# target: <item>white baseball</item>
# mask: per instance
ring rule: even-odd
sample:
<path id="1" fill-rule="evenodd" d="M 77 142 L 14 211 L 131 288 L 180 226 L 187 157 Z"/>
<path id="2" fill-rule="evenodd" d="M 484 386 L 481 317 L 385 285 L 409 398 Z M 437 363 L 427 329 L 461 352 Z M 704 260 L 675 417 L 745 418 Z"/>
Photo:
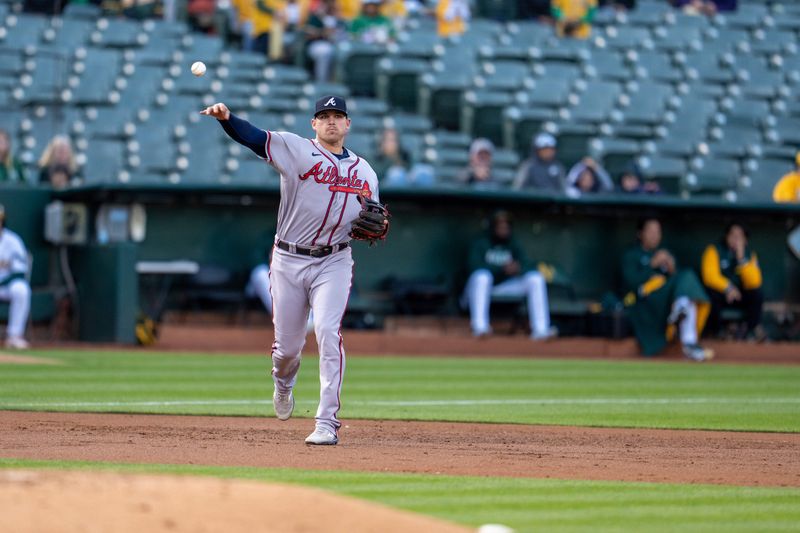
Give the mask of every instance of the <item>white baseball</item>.
<path id="1" fill-rule="evenodd" d="M 199 77 L 204 75 L 206 71 L 206 67 L 204 63 L 200 61 L 198 61 L 193 63 L 191 67 L 191 71 L 194 75 Z"/>

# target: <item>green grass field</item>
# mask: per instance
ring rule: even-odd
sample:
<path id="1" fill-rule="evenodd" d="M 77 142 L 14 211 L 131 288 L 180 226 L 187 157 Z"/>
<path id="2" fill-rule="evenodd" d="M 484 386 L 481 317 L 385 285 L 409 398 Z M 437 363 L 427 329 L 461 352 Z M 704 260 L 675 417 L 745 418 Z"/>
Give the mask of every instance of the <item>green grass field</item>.
<path id="1" fill-rule="evenodd" d="M 690 428 L 800 432 L 800 367 L 741 365 L 696 365 L 650 361 L 625 362 L 557 360 L 351 357 L 348 361 L 341 418 L 405 419 L 633 427 Z M 159 465 L 121 465 L 26 461 L 0 458 L 0 467 L 109 468 L 122 471 L 179 473 L 280 481 L 307 484 L 471 525 L 498 521 L 521 531 L 790 531 L 800 530 L 800 489 L 790 489 L 442 476 Z M 60 360 L 62 365 L 0 365 L 0 409 L 271 416 L 271 381 L 266 357 L 109 352 L 32 351 L 36 355 Z M 317 401 L 318 377 L 315 357 L 305 360 L 296 391 L 298 416 L 312 416 Z"/>
<path id="2" fill-rule="evenodd" d="M 800 366 L 696 365 L 647 361 L 625 362 L 558 360 L 352 357 L 348 359 L 343 397 L 342 418 L 439 420 L 599 426 L 711 429 L 800 432 Z M 63 361 L 60 366 L 0 365 L 0 409 L 238 415 L 271 415 L 272 388 L 267 357 L 108 352 L 31 352 Z M 296 389 L 297 409 L 294 416 L 312 416 L 318 400 L 317 359 L 306 358 Z"/>
<path id="3" fill-rule="evenodd" d="M 656 532 L 687 531 L 729 532 L 796 531 L 800 522 L 800 490 L 791 489 L 636 483 L 420 475 L 197 466 L 108 464 L 6 460 L 0 459 L 0 468 L 43 468 L 104 469 L 123 472 L 185 474 L 304 484 L 472 526 L 490 523 L 502 523 L 520 532 L 536 531 L 557 532 L 638 531 Z"/>

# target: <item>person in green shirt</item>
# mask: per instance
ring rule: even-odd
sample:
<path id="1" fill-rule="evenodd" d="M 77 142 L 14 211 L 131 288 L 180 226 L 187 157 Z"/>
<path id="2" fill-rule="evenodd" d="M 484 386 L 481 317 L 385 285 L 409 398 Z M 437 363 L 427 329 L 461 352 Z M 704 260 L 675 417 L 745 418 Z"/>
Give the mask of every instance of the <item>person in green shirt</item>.
<path id="1" fill-rule="evenodd" d="M 18 182 L 25 183 L 26 179 L 24 169 L 22 164 L 17 158 L 13 156 L 10 136 L 6 130 L 0 129 L 0 183 L 7 182 Z"/>
<path id="2" fill-rule="evenodd" d="M 518 295 L 527 297 L 531 336 L 532 340 L 541 340 L 554 336 L 555 332 L 550 325 L 550 317 L 546 281 L 538 271 L 530 269 L 528 259 L 519 243 L 513 238 L 511 221 L 509 213 L 505 211 L 496 211 L 492 217 L 490 223 L 489 234 L 474 241 L 470 248 L 468 259 L 468 266 L 471 273 L 465 288 L 465 299 L 469 306 L 471 329 L 474 336 L 481 337 L 491 334 L 489 315 L 490 305 L 492 296 L 507 296 Z"/>
<path id="3" fill-rule="evenodd" d="M 697 341 L 710 311 L 709 299 L 696 274 L 690 270 L 678 269 L 673 255 L 666 249 L 661 247 L 662 233 L 661 225 L 658 219 L 650 217 L 640 220 L 637 226 L 638 242 L 622 256 L 622 275 L 625 294 L 624 302 L 635 334 L 644 355 L 652 356 L 662 351 L 678 330 L 684 356 L 695 361 L 704 361 L 713 357 L 713 352 L 700 346 Z"/>
<path id="4" fill-rule="evenodd" d="M 361 12 L 352 22 L 350 28 L 350 32 L 356 40 L 371 44 L 384 44 L 394 40 L 394 28 L 391 19 L 385 16 L 380 13 L 381 0 L 364 0 Z"/>

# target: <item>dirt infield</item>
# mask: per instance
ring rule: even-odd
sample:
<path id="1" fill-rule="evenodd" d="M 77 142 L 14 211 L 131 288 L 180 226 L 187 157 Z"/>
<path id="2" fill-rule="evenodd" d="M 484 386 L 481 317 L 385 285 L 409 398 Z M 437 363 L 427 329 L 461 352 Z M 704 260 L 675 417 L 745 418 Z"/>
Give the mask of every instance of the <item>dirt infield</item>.
<path id="1" fill-rule="evenodd" d="M 379 531 L 389 533 L 420 531 L 436 533 L 465 533 L 468 529 L 442 521 L 307 487 L 187 476 L 145 475 L 127 475 L 111 473 L 24 471 L 0 471 L 0 508 L 4 509 L 2 530 L 20 533 L 79 533 L 95 531 L 110 533 L 147 533 L 222 531 L 234 533 L 267 532 L 349 533 L 355 531 Z"/>
<path id="2" fill-rule="evenodd" d="M 604 359 L 642 361 L 635 339 L 614 340 L 610 339 L 569 337 L 555 339 L 545 342 L 533 342 L 524 335 L 495 335 L 488 338 L 474 339 L 467 330 L 442 331 L 435 328 L 429 330 L 422 328 L 409 331 L 368 331 L 348 330 L 344 332 L 344 342 L 348 354 L 379 356 L 384 355 L 483 357 L 498 355 L 506 357 L 536 358 Z M 157 351 L 195 351 L 229 353 L 268 353 L 273 340 L 273 330 L 267 325 L 260 327 L 237 327 L 208 324 L 200 325 L 170 324 L 161 329 L 159 340 L 150 350 Z M 714 364 L 725 363 L 785 364 L 800 365 L 800 345 L 796 343 L 779 343 L 757 344 L 741 342 L 708 341 L 703 344 L 716 351 Z M 664 354 L 649 360 L 685 361 L 677 344 L 672 344 Z M 317 345 L 313 334 L 308 335 L 303 353 L 316 353 Z"/>
<path id="3" fill-rule="evenodd" d="M 314 422 L 303 418 L 283 422 L 268 418 L 48 413 L 0 411 L 0 457 L 14 458 L 296 468 L 362 471 L 439 473 L 444 474 L 549 478 L 800 487 L 800 434 L 589 428 L 488 424 L 350 420 L 341 433 L 341 444 L 336 447 L 308 447 L 302 443 Z"/>

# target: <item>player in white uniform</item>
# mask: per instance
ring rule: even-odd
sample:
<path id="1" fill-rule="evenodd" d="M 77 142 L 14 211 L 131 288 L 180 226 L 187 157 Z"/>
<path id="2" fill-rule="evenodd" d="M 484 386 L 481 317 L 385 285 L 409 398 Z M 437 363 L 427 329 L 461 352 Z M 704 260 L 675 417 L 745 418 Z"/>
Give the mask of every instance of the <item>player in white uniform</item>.
<path id="1" fill-rule="evenodd" d="M 200 113 L 216 118 L 229 136 L 252 150 L 280 172 L 280 201 L 276 234 L 270 270 L 275 338 L 272 348 L 273 403 L 277 417 L 284 421 L 291 416 L 294 406 L 293 389 L 300 363 L 300 354 L 305 341 L 306 321 L 311 308 L 314 318 L 314 328 L 320 352 L 320 401 L 316 416 L 315 430 L 304 441 L 309 444 L 338 444 L 340 397 L 345 364 L 341 324 L 349 296 L 352 279 L 353 263 L 349 241 L 352 222 L 359 217 L 361 196 L 378 200 L 378 181 L 375 173 L 366 161 L 345 148 L 344 139 L 350 126 L 345 99 L 335 96 L 326 96 L 317 101 L 311 125 L 316 133 L 316 139 L 306 139 L 292 133 L 262 130 L 233 115 L 223 103 L 214 104 Z"/>
<path id="2" fill-rule="evenodd" d="M 9 318 L 5 343 L 5 348 L 16 349 L 26 349 L 30 346 L 24 338 L 24 333 L 30 307 L 31 292 L 30 287 L 26 279 L 26 274 L 28 267 L 28 255 L 22 239 L 14 232 L 5 227 L 5 207 L 0 203 L 0 301 L 10 301 Z"/>

